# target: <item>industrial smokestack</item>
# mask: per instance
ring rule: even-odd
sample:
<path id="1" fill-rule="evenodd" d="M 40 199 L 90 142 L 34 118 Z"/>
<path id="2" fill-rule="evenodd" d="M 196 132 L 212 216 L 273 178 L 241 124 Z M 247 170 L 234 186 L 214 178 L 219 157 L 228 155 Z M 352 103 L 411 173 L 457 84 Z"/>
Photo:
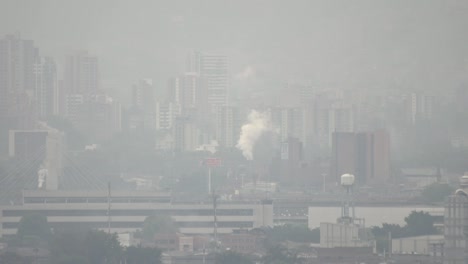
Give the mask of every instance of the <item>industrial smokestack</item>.
<path id="1" fill-rule="evenodd" d="M 241 150 L 244 157 L 248 160 L 253 160 L 253 148 L 256 142 L 260 137 L 263 133 L 270 129 L 270 119 L 268 113 L 261 113 L 253 109 L 248 116 L 248 123 L 244 124 L 241 129 L 241 134 L 236 147 Z"/>

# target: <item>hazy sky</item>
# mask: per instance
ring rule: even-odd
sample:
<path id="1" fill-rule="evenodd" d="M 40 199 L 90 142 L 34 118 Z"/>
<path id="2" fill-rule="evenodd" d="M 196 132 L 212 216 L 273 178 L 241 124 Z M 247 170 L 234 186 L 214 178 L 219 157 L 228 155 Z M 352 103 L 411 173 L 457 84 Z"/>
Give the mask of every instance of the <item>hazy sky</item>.
<path id="1" fill-rule="evenodd" d="M 188 0 L 184 1 L 126 0 L 0 0 L 0 34 L 20 32 L 24 38 L 34 39 L 44 55 L 55 55 L 60 63 L 66 53 L 78 49 L 87 49 L 101 58 L 102 76 L 105 85 L 125 89 L 138 78 L 150 77 L 156 79 L 156 83 L 164 84 L 167 77 L 183 70 L 183 60 L 187 51 L 191 49 L 224 51 L 231 56 L 233 75 L 249 66 L 254 70 L 256 78 L 269 81 L 308 80 L 319 86 L 352 87 L 440 88 L 452 87 L 465 82 L 468 76 L 468 0 L 411 0 L 293 0 L 289 1 L 245 0 Z"/>

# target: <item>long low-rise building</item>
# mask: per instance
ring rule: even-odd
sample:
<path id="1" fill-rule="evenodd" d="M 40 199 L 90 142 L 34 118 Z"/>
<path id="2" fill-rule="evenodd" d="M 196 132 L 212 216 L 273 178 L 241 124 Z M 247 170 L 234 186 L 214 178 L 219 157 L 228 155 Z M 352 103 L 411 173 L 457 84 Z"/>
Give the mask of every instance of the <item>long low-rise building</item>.
<path id="1" fill-rule="evenodd" d="M 442 222 L 444 211 L 444 207 L 414 205 L 408 204 L 405 206 L 395 206 L 391 205 L 385 206 L 356 206 L 354 212 L 357 217 L 365 220 L 365 227 L 381 226 L 385 223 L 390 224 L 397 224 L 402 226 L 405 225 L 405 218 L 414 211 L 420 211 L 428 213 L 436 218 L 436 222 Z M 320 206 L 308 207 L 308 228 L 313 229 L 319 227 L 321 223 L 334 223 L 341 215 L 341 207 L 335 206 L 336 207 Z"/>
<path id="2" fill-rule="evenodd" d="M 33 191 L 24 191 L 23 196 L 23 204 L 0 206 L 1 235 L 15 234 L 21 217 L 31 214 L 39 214 L 47 216 L 48 222 L 52 229 L 70 229 L 79 227 L 108 230 L 110 224 L 110 231 L 119 233 L 136 231 L 142 228 L 144 220 L 149 216 L 156 215 L 168 215 L 172 217 L 180 232 L 184 234 L 209 234 L 213 233 L 215 225 L 214 217 L 216 212 L 217 233 L 230 233 L 236 229 L 249 229 L 273 225 L 273 204 L 270 200 L 246 202 L 228 202 L 220 201 L 216 202 L 216 211 L 212 202 L 200 203 L 172 203 L 169 194 L 160 194 L 148 192 L 128 193 L 116 192 L 109 198 L 106 192 L 95 191 L 91 192 Z"/>

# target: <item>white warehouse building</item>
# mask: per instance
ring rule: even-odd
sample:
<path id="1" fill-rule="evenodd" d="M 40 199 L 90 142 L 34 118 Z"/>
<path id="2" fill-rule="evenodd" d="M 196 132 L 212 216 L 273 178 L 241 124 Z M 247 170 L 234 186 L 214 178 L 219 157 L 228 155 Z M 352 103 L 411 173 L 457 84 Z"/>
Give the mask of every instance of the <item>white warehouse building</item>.
<path id="1" fill-rule="evenodd" d="M 149 216 L 161 214 L 170 215 L 183 234 L 212 234 L 214 227 L 214 214 L 213 203 L 172 203 L 170 195 L 150 192 L 126 193 L 113 193 L 109 203 L 106 191 L 71 192 L 57 191 L 52 192 L 42 191 L 24 191 L 23 196 L 23 205 L 8 205 L 0 206 L 1 235 L 7 235 L 16 234 L 18 225 L 21 217 L 30 214 L 46 215 L 51 229 L 69 229 L 79 227 L 108 230 L 110 222 L 110 231 L 118 233 L 135 231 L 142 228 L 144 220 Z M 273 225 L 273 203 L 269 200 L 263 201 L 241 202 L 237 203 L 233 202 L 226 203 L 221 201 L 216 205 L 217 227 L 217 233 L 231 233 L 236 229 L 249 229 Z M 107 215 L 110 210 L 110 217 Z"/>

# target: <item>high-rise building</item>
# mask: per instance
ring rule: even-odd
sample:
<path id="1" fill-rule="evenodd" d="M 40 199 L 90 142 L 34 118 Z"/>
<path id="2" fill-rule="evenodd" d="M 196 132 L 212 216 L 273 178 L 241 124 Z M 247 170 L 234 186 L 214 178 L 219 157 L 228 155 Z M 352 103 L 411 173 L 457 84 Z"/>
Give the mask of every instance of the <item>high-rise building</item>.
<path id="1" fill-rule="evenodd" d="M 381 183 L 387 181 L 390 177 L 390 141 L 388 133 L 382 130 L 381 131 L 357 133 L 337 132 L 333 133 L 332 161 L 331 168 L 331 174 L 334 179 L 339 180 L 341 175 L 346 174 L 354 174 L 358 183 Z"/>
<path id="2" fill-rule="evenodd" d="M 194 123 L 190 118 L 182 116 L 176 118 L 174 123 L 173 130 L 173 139 L 174 143 L 173 145 L 175 151 L 193 151 L 197 149 L 201 144 L 200 140 L 201 136 L 200 130 Z"/>
<path id="3" fill-rule="evenodd" d="M 102 140 L 107 140 L 115 133 L 121 131 L 122 127 L 122 118 L 121 103 L 106 95 L 86 95 L 74 94 L 67 96 L 67 117 L 76 128 L 82 133 L 99 142 Z"/>
<path id="4" fill-rule="evenodd" d="M 150 129 L 152 130 L 156 128 L 156 103 L 155 92 L 152 81 L 151 79 L 141 79 L 137 84 L 133 85 L 132 90 L 132 99 L 131 120 L 140 120 L 138 127 L 145 129 Z"/>
<path id="5" fill-rule="evenodd" d="M 419 121 L 424 120 L 428 120 L 432 119 L 434 110 L 435 97 L 431 95 L 415 93 L 410 93 L 405 99 L 406 104 L 407 118 L 410 123 L 414 124 Z"/>
<path id="6" fill-rule="evenodd" d="M 216 132 L 215 137 L 221 147 L 231 148 L 236 146 L 240 134 L 241 126 L 239 113 L 239 109 L 237 107 L 227 106 L 222 107 L 218 107 L 216 115 Z"/>
<path id="7" fill-rule="evenodd" d="M 280 180 L 285 183 L 289 184 L 293 183 L 297 183 L 299 179 L 302 175 L 301 174 L 302 171 L 301 168 L 303 161 L 303 145 L 301 141 L 296 138 L 290 137 L 281 143 L 280 164 Z"/>
<path id="8" fill-rule="evenodd" d="M 291 108 L 287 107 L 281 108 L 271 108 L 270 111 L 271 121 L 274 128 L 278 130 L 280 139 L 279 137 L 280 142 L 286 141 L 288 138 L 292 137 L 297 138 L 303 142 L 306 134 L 304 125 L 303 114 L 303 108 Z"/>
<path id="9" fill-rule="evenodd" d="M 207 102 L 206 86 L 205 88 L 204 83 L 198 73 L 194 72 L 188 72 L 183 75 L 170 79 L 169 83 L 168 92 L 169 101 L 176 103 L 181 105 L 182 111 L 185 114 L 191 114 L 194 109 L 200 113 L 208 113 Z"/>
<path id="10" fill-rule="evenodd" d="M 65 107 L 66 105 L 65 111 L 65 115 L 69 121 L 70 120 L 73 124 L 74 123 L 80 122 L 80 112 L 83 107 L 86 98 L 84 95 L 80 94 L 70 94 L 65 97 Z"/>
<path id="11" fill-rule="evenodd" d="M 35 104 L 37 109 L 37 113 L 42 120 L 46 119 L 51 116 L 59 114 L 59 94 L 57 78 L 57 73 L 56 64 L 52 57 L 46 57 L 38 59 L 34 66 L 35 88 Z"/>
<path id="12" fill-rule="evenodd" d="M 175 121 L 177 117 L 181 115 L 180 105 L 175 103 L 169 102 L 157 102 L 156 105 L 156 130 L 172 129 Z"/>
<path id="13" fill-rule="evenodd" d="M 3 123 L 1 127 L 22 128 L 30 128 L 32 125 L 33 106 L 34 96 L 34 64 L 38 56 L 38 51 L 32 40 L 21 39 L 20 36 L 8 35 L 0 40 L 0 121 Z M 9 124 L 3 122 L 8 122 Z"/>
<path id="14" fill-rule="evenodd" d="M 94 56 L 89 55 L 87 51 L 81 51 L 67 57 L 65 66 L 64 87 L 67 95 L 74 94 L 82 94 L 86 95 L 93 94 L 98 94 L 100 89 L 99 85 L 99 81 L 98 58 Z"/>
<path id="15" fill-rule="evenodd" d="M 317 99 L 312 108 L 308 110 L 313 112 L 308 116 L 308 120 L 313 124 L 309 127 L 312 127 L 314 137 L 316 142 L 322 149 L 329 150 L 332 145 L 332 134 L 336 132 L 354 132 L 356 124 L 356 111 L 354 105 L 344 104 L 340 102 L 329 104 L 325 104 Z"/>
<path id="16" fill-rule="evenodd" d="M 150 79 L 141 79 L 137 84 L 133 85 L 132 90 L 132 106 L 144 110 L 145 112 L 154 111 L 155 101 L 155 91 L 153 85 L 153 81 Z"/>
<path id="17" fill-rule="evenodd" d="M 212 113 L 215 113 L 216 107 L 228 105 L 230 79 L 229 72 L 229 66 L 228 57 L 222 54 L 199 52 L 193 52 L 188 56 L 187 65 L 187 72 L 195 72 L 203 79 L 206 90 L 206 99 Z"/>
<path id="18" fill-rule="evenodd" d="M 0 149 L 3 150 L 7 149 L 6 145 L 8 141 L 8 129 L 29 129 L 34 126 L 36 117 L 34 110 L 34 64 L 38 56 L 38 51 L 32 40 L 26 40 L 14 35 L 7 35 L 0 39 Z"/>

